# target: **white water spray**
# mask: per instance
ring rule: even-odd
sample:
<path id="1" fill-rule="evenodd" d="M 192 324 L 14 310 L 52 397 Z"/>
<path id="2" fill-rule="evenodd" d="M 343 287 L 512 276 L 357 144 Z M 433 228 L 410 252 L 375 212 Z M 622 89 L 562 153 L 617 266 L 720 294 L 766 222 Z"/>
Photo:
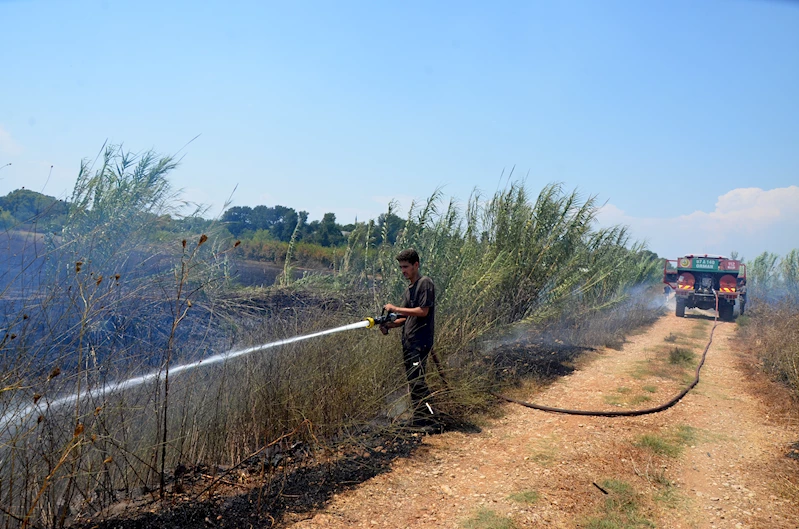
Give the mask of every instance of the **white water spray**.
<path id="1" fill-rule="evenodd" d="M 281 340 L 244 349 L 225 352 L 191 363 L 172 367 L 168 370 L 170 375 L 175 375 L 185 371 L 226 361 L 255 352 L 329 334 L 350 330 L 369 327 L 370 321 L 362 321 L 331 329 Z M 162 375 L 163 371 L 158 371 L 125 380 L 106 384 L 96 389 L 83 391 L 73 395 L 59 398 L 47 404 L 47 409 L 73 404 L 80 399 L 114 393 L 133 388 L 153 380 Z M 38 403 L 25 408 L 21 411 L 9 412 L 0 419 L 0 427 L 4 427 L 9 423 L 17 418 L 25 421 L 37 410 L 42 411 Z"/>

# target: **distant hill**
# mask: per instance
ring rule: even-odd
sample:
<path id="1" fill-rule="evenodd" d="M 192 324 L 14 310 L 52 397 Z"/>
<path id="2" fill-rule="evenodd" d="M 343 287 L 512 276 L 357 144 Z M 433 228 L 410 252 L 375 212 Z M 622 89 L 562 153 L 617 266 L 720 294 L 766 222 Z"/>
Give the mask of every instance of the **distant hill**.
<path id="1" fill-rule="evenodd" d="M 69 210 L 69 204 L 62 200 L 33 191 L 22 188 L 14 191 L 5 196 L 0 198 L 0 228 L 6 229 L 14 227 L 29 226 L 37 226 L 60 231 Z"/>

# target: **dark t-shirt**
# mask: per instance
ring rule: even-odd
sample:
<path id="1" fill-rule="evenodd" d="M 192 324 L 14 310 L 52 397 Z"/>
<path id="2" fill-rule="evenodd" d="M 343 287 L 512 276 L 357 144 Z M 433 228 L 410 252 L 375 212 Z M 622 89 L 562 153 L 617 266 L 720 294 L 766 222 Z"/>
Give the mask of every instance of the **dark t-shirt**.
<path id="1" fill-rule="evenodd" d="M 422 276 L 405 291 L 402 302 L 404 308 L 429 307 L 428 315 L 424 317 L 407 316 L 403 328 L 402 339 L 403 347 L 407 349 L 418 347 L 432 347 L 433 343 L 435 316 L 435 290 L 433 280 L 426 276 Z"/>

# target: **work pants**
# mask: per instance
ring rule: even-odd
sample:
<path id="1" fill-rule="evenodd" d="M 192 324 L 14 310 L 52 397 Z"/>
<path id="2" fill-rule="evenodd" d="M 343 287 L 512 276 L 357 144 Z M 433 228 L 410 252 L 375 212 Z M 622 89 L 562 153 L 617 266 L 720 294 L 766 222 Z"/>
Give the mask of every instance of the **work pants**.
<path id="1" fill-rule="evenodd" d="M 424 347 L 414 346 L 412 347 L 403 347 L 403 356 L 407 379 L 409 384 L 412 409 L 415 416 L 429 416 L 429 412 L 424 404 L 430 394 L 425 378 L 425 366 L 431 347 Z"/>

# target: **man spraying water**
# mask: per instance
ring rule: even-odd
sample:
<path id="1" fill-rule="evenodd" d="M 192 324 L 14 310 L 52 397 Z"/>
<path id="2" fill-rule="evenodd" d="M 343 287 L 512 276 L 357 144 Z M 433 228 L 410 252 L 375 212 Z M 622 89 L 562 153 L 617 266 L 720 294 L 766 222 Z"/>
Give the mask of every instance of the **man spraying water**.
<path id="1" fill-rule="evenodd" d="M 402 339 L 403 359 L 409 386 L 413 416 L 412 425 L 418 427 L 432 427 L 439 426 L 429 401 L 430 392 L 425 380 L 425 368 L 427 359 L 433 346 L 435 321 L 435 287 L 431 278 L 420 275 L 420 262 L 418 253 L 413 249 L 405 249 L 396 256 L 402 274 L 409 282 L 408 289 L 404 292 L 401 307 L 389 303 L 384 306 L 384 311 L 397 314 L 396 320 L 382 323 L 379 330 L 386 336 L 391 328 L 402 328 Z"/>

